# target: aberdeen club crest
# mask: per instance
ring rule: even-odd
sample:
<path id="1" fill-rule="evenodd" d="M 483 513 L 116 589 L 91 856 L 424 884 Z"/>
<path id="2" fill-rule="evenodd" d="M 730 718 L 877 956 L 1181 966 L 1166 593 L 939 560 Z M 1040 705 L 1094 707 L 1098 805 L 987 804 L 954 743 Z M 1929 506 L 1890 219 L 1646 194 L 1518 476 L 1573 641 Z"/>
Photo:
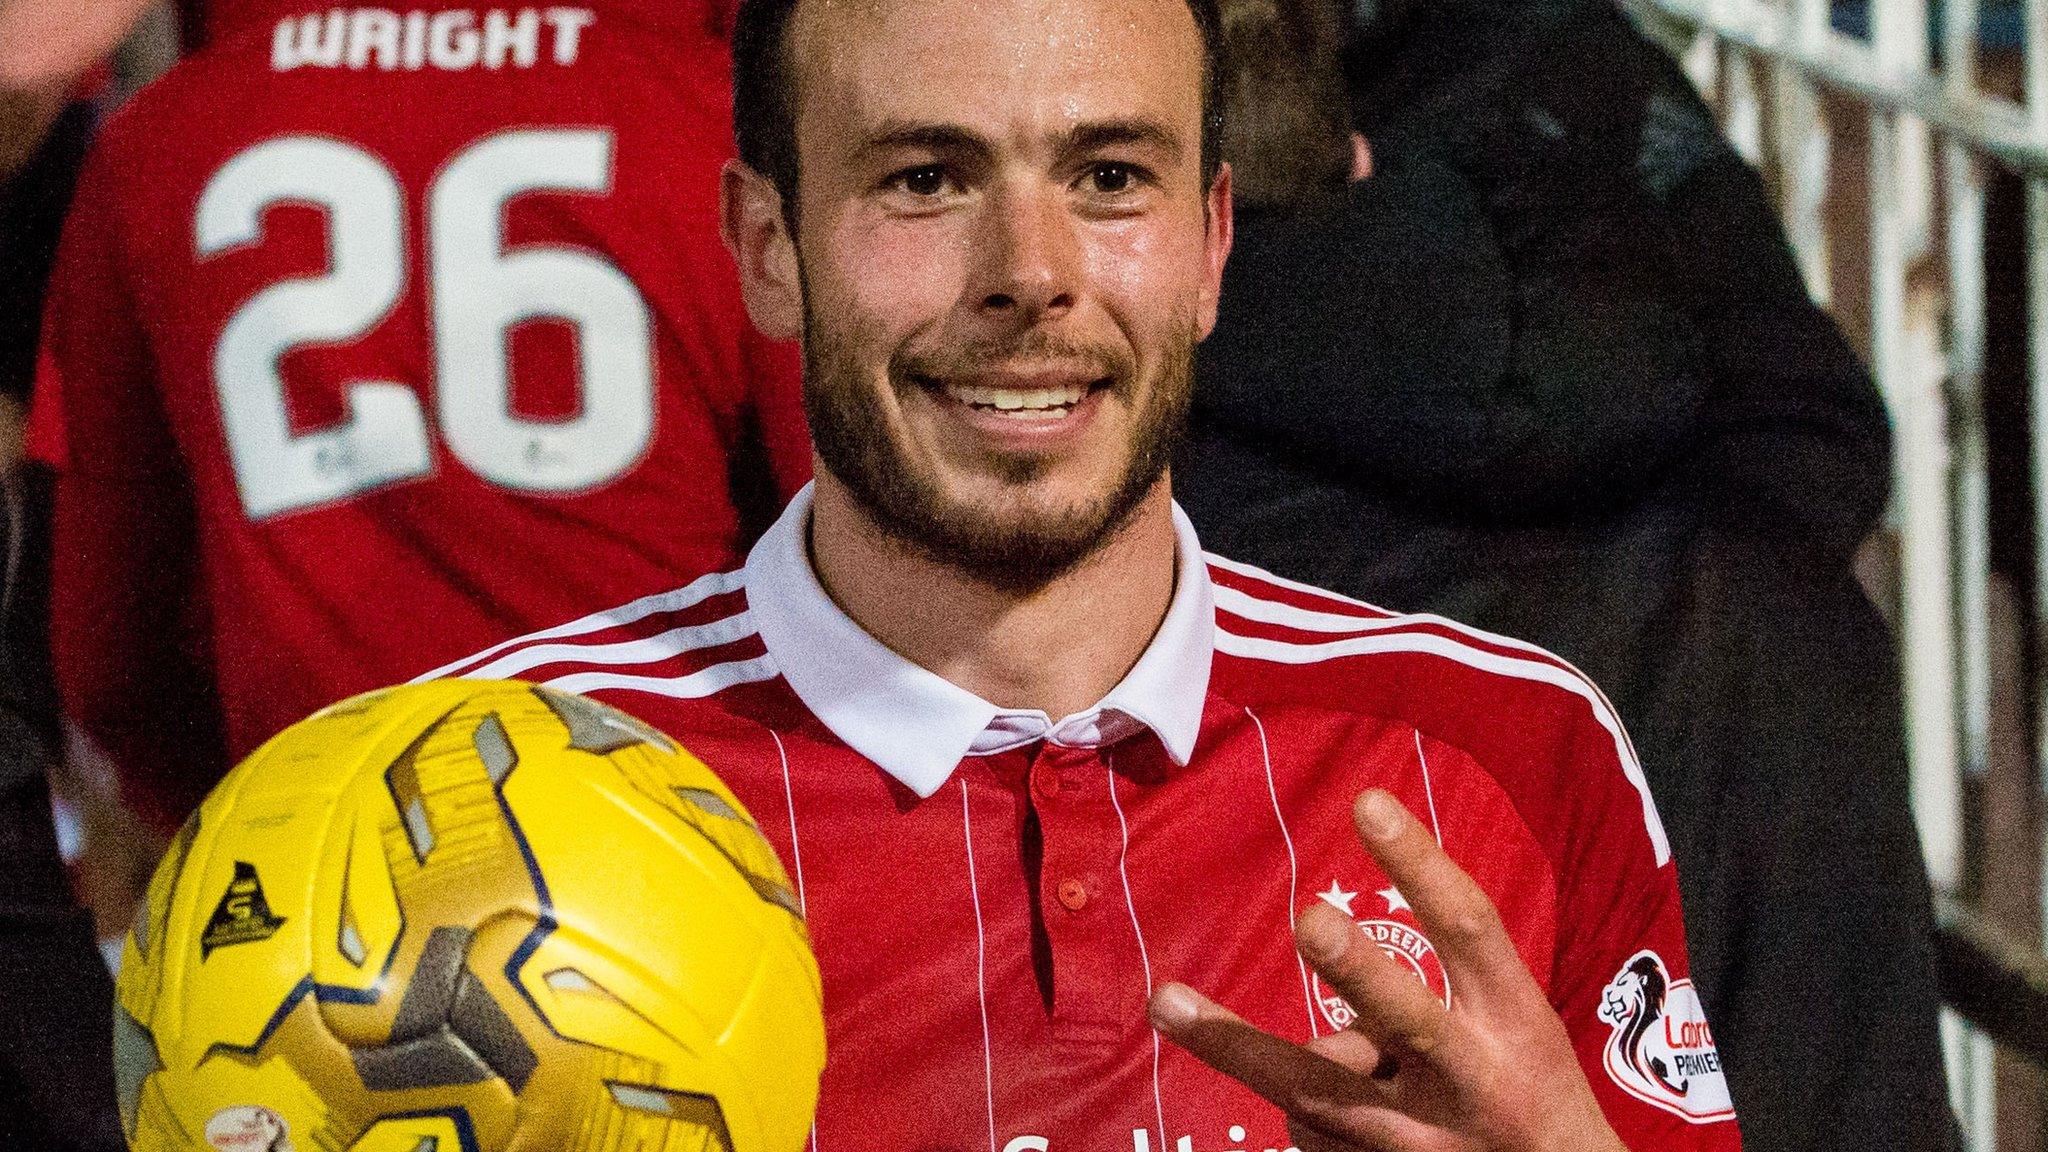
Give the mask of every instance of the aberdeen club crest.
<path id="1" fill-rule="evenodd" d="M 1359 918 L 1352 905 L 1362 893 L 1346 891 L 1334 880 L 1327 891 L 1318 893 L 1319 898 L 1354 919 L 1360 931 L 1386 954 L 1415 974 L 1448 1008 L 1453 1000 L 1449 979 L 1435 947 L 1414 923 L 1411 908 L 1397 889 L 1390 886 L 1367 897 L 1385 902 L 1385 917 Z M 1333 1029 L 1342 1030 L 1356 1019 L 1355 1011 L 1340 995 L 1323 983 L 1311 967 L 1312 992 L 1324 1018 Z"/>

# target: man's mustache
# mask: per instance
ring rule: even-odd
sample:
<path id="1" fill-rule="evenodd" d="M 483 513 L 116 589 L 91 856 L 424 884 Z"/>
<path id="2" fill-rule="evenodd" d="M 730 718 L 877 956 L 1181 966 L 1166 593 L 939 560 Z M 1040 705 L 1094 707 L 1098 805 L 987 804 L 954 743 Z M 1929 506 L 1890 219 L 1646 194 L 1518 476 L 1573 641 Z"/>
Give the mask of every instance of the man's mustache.
<path id="1" fill-rule="evenodd" d="M 890 375 L 897 381 L 916 379 L 944 381 L 987 374 L 996 370 L 1026 374 L 1082 376 L 1092 379 L 1108 379 L 1115 388 L 1132 378 L 1132 366 L 1128 355 L 1119 349 L 1058 339 L 1040 337 L 1019 341 L 977 341 L 953 348 L 908 350 L 891 358 Z"/>

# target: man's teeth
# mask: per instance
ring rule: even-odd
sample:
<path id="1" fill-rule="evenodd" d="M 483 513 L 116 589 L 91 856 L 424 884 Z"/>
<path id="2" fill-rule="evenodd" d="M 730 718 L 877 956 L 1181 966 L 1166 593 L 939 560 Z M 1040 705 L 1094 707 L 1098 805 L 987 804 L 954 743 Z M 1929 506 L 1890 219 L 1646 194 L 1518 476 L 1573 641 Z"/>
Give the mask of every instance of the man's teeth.
<path id="1" fill-rule="evenodd" d="M 1056 418 L 1065 414 L 1065 410 L 1080 402 L 1089 390 L 1087 384 L 1076 384 L 1050 389 L 1021 390 L 948 384 L 944 389 L 952 399 L 964 404 L 993 409 L 1027 419 Z"/>

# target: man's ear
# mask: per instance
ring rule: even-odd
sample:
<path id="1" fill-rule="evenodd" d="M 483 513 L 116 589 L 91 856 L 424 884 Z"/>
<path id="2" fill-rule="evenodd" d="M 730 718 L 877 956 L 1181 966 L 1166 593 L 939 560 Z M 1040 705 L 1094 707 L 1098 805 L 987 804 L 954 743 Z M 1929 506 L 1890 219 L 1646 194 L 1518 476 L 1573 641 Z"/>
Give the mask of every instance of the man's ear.
<path id="1" fill-rule="evenodd" d="M 1233 241 L 1232 171 L 1226 161 L 1220 165 L 1206 198 L 1205 258 L 1204 281 L 1200 298 L 1199 335 L 1205 339 L 1216 325 L 1223 272 Z"/>
<path id="2" fill-rule="evenodd" d="M 780 195 L 771 181 L 738 159 L 728 160 L 721 173 L 720 200 L 720 228 L 722 240 L 737 264 L 745 307 L 756 328 L 772 339 L 795 340 L 803 333 L 803 301 L 795 239 L 789 232 Z"/>

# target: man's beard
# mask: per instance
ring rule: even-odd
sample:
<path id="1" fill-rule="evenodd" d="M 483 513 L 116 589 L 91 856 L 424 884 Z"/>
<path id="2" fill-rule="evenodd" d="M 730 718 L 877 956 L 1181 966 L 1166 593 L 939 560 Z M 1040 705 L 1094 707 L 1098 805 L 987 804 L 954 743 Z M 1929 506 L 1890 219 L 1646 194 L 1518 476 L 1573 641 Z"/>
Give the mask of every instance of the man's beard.
<path id="1" fill-rule="evenodd" d="M 1041 588 L 1089 558 L 1121 530 L 1164 473 L 1186 422 L 1192 394 L 1195 338 L 1192 322 L 1177 328 L 1153 386 L 1133 424 L 1127 455 L 1117 481 L 1094 501 L 1053 511 L 1005 514 L 948 497 L 930 471 L 913 464 L 862 385 L 860 368 L 816 323 L 806 307 L 804 408 L 815 446 L 826 467 L 885 533 L 913 550 L 989 586 L 1011 592 Z M 918 378 L 947 378 L 960 369 L 993 363 L 1086 363 L 1116 391 L 1136 388 L 1129 356 L 1038 338 L 1012 343 L 989 342 L 948 354 L 941 363 L 899 352 L 888 365 L 889 379 L 899 394 L 921 387 Z M 991 461 L 991 472 L 1009 485 L 1026 486 L 1051 462 L 1019 454 Z"/>

